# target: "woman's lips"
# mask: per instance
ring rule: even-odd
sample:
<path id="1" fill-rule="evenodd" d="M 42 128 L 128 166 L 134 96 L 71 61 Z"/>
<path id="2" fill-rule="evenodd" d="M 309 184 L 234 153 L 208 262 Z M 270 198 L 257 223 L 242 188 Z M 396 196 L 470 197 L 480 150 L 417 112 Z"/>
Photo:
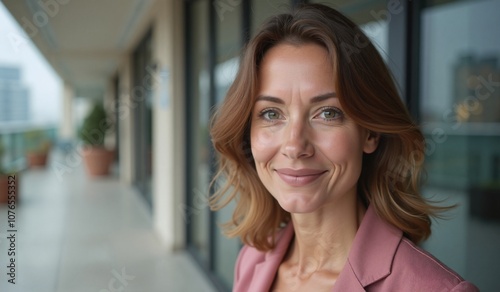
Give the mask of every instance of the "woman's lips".
<path id="1" fill-rule="evenodd" d="M 277 173 L 284 182 L 290 185 L 295 187 L 304 186 L 311 183 L 317 179 L 326 172 L 326 170 L 308 169 L 297 169 L 297 170 L 286 168 L 276 169 Z"/>

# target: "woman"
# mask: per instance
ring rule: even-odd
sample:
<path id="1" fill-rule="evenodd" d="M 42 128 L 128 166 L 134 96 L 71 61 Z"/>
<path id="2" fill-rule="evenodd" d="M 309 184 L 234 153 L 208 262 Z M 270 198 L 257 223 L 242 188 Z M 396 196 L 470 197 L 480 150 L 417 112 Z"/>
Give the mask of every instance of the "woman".
<path id="1" fill-rule="evenodd" d="M 399 96 L 390 74 L 378 52 L 358 27 L 338 12 L 325 6 L 312 4 L 303 6 L 289 14 L 278 15 L 267 22 L 249 43 L 242 58 L 238 74 L 223 103 L 214 116 L 211 132 L 214 146 L 220 154 L 219 170 L 216 181 L 225 181 L 212 198 L 212 208 L 218 209 L 235 199 L 236 206 L 232 219 L 226 226 L 228 236 L 239 236 L 245 244 L 239 255 L 235 269 L 234 291 L 414 291 L 478 291 L 475 287 L 415 245 L 430 235 L 430 217 L 447 208 L 431 206 L 418 192 L 419 176 L 424 156 L 424 137 L 409 115 Z"/>

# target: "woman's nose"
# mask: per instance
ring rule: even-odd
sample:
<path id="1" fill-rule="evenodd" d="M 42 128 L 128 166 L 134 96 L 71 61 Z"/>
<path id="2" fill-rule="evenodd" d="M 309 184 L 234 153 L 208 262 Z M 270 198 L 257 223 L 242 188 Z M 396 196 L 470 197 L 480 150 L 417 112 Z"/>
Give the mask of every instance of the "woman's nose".
<path id="1" fill-rule="evenodd" d="M 295 121 L 289 123 L 286 127 L 284 132 L 284 136 L 282 142 L 282 146 L 281 150 L 282 154 L 290 159 L 297 159 L 311 157 L 314 153 L 314 149 L 313 145 L 309 142 L 309 130 L 307 124 L 303 122 L 299 121 Z"/>

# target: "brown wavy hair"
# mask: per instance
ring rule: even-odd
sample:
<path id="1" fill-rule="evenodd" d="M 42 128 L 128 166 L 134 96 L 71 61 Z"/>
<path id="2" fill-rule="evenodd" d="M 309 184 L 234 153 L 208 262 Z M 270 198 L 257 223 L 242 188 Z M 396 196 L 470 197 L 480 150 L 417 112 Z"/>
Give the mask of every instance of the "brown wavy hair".
<path id="1" fill-rule="evenodd" d="M 285 43 L 298 46 L 308 43 L 318 44 L 327 50 L 336 77 L 334 81 L 337 95 L 343 109 L 349 117 L 362 127 L 380 135 L 379 145 L 374 153 L 364 154 L 362 169 L 357 188 L 359 197 L 367 204 L 372 204 L 379 216 L 403 231 L 410 240 L 417 243 L 430 235 L 431 217 L 448 208 L 434 206 L 422 197 L 419 191 L 421 169 L 424 160 L 425 140 L 419 128 L 412 120 L 400 97 L 390 72 L 376 49 L 357 25 L 336 10 L 320 4 L 304 4 L 292 12 L 274 16 L 267 21 L 247 45 L 242 56 L 237 75 L 223 102 L 212 117 L 211 134 L 213 145 L 219 154 L 218 171 L 213 181 L 215 192 L 210 199 L 211 208 L 218 211 L 232 200 L 236 200 L 236 206 L 231 220 L 224 225 L 226 235 L 231 237 L 240 236 L 243 242 L 264 251 L 274 248 L 276 231 L 282 222 L 290 220 L 290 214 L 284 211 L 260 181 L 256 171 L 250 148 L 249 130 L 252 112 L 259 84 L 258 70 L 263 57 L 271 47 Z"/>

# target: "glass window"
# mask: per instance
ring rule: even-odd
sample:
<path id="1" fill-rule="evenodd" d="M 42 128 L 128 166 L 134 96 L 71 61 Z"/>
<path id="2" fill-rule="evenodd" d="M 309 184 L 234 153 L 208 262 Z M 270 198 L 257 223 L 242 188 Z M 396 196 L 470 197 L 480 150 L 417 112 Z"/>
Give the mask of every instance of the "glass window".
<path id="1" fill-rule="evenodd" d="M 134 110 L 135 121 L 134 125 L 135 145 L 135 160 L 137 161 L 135 169 L 135 184 L 144 198 L 149 208 L 152 208 L 152 189 L 151 185 L 152 177 L 152 93 L 151 86 L 143 82 L 150 73 L 152 61 L 152 46 L 153 32 L 149 31 L 144 38 L 139 44 L 133 54 L 134 74 L 134 87 L 132 91 L 133 100 L 137 102 L 137 106 Z"/>
<path id="2" fill-rule="evenodd" d="M 335 0 L 312 0 L 308 2 L 330 5 L 329 6 L 338 10 L 351 19 L 359 25 L 366 24 L 375 21 L 390 21 L 391 13 L 398 13 L 396 8 L 388 7 L 388 1 L 384 0 L 373 0 L 369 1 L 363 0 L 352 0 L 348 1 L 342 0 L 343 1 Z"/>
<path id="3" fill-rule="evenodd" d="M 217 17 L 215 20 L 216 38 L 215 42 L 216 46 L 216 56 L 214 72 L 216 103 L 220 103 L 224 98 L 237 73 L 239 62 L 239 58 L 243 40 L 242 27 L 242 5 L 236 5 L 233 10 L 224 12 L 223 18 Z M 231 218 L 234 207 L 232 204 L 215 213 L 215 222 L 210 223 L 215 225 L 213 229 L 216 233 L 211 235 L 214 239 L 214 265 L 216 274 L 222 281 L 224 286 L 229 288 L 232 287 L 234 266 L 241 245 L 239 239 L 229 239 L 222 234 L 220 226 L 223 223 L 228 222 Z"/>
<path id="4" fill-rule="evenodd" d="M 228 89 L 235 78 L 239 63 L 239 58 L 242 46 L 242 5 L 234 6 L 232 11 L 226 11 L 223 18 L 218 17 L 215 21 L 216 35 L 216 62 L 214 70 L 215 80 L 216 102 L 219 103 L 223 100 Z"/>
<path id="5" fill-rule="evenodd" d="M 363 0 L 348 1 L 328 0 L 312 0 L 311 3 L 316 3 L 328 5 L 338 10 L 355 22 L 365 33 L 369 37 L 384 59 L 387 63 L 389 23 L 394 15 L 397 14 L 402 13 L 402 5 L 390 5 L 384 0 L 365 1 Z"/>
<path id="6" fill-rule="evenodd" d="M 209 211 L 207 203 L 207 198 L 209 193 L 210 171 L 209 157 L 210 151 L 210 140 L 208 131 L 210 103 L 209 46 L 208 30 L 209 26 L 207 11 L 210 7 L 210 1 L 196 1 L 189 6 L 191 18 L 189 29 L 189 38 L 188 56 L 190 63 L 188 82 L 188 109 L 186 114 L 188 129 L 188 178 L 186 219 L 188 224 L 188 243 L 199 257 L 204 265 L 208 266 L 209 260 Z"/>
<path id="7" fill-rule="evenodd" d="M 432 236 L 424 246 L 440 259 L 476 285 L 483 291 L 498 291 L 496 276 L 500 266 L 500 59 L 500 38 L 491 28 L 500 26 L 500 19 L 497 13 L 500 9 L 500 0 L 485 1 L 433 1 L 422 11 L 421 44 L 420 97 L 422 125 L 427 141 L 426 166 L 427 176 L 425 194 L 438 200 L 447 199 L 444 203 L 459 203 L 458 207 L 452 213 L 451 219 L 434 224 Z"/>
<path id="8" fill-rule="evenodd" d="M 281 13 L 289 11 L 291 6 L 291 0 L 253 0 L 251 3 L 251 36 L 260 28 L 261 24 L 271 16 Z"/>

